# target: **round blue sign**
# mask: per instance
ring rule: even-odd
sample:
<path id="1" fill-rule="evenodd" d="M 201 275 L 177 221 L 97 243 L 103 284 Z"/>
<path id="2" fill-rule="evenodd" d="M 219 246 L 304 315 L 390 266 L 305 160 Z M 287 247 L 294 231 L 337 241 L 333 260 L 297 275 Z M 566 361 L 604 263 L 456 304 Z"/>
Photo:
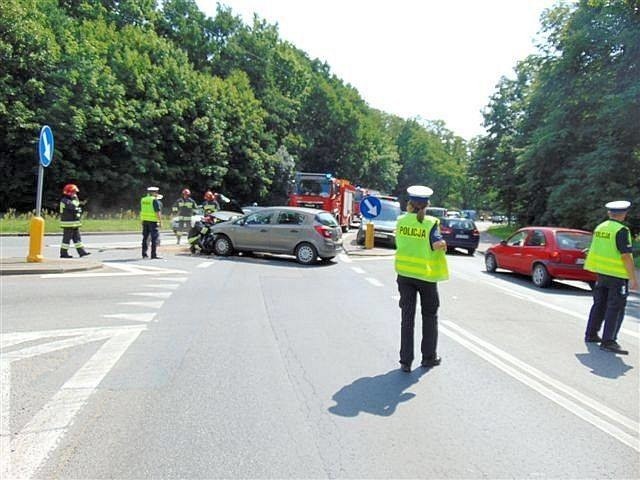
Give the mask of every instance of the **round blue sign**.
<path id="1" fill-rule="evenodd" d="M 360 211 L 363 217 L 370 219 L 377 217 L 380 213 L 382 206 L 380 199 L 376 197 L 372 196 L 367 196 L 362 199 L 360 203 Z"/>
<path id="2" fill-rule="evenodd" d="M 40 164 L 44 167 L 48 167 L 51 163 L 53 157 L 54 147 L 54 140 L 52 131 L 49 126 L 45 125 L 41 129 L 39 141 L 39 156 Z"/>

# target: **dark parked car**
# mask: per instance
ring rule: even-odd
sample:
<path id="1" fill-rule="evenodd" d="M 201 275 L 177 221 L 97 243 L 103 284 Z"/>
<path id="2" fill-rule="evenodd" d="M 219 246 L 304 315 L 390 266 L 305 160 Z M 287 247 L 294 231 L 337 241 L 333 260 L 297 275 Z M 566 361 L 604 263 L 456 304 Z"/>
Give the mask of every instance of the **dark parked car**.
<path id="1" fill-rule="evenodd" d="M 363 219 L 359 227 L 356 237 L 356 242 L 363 246 L 365 242 L 366 224 L 370 222 L 374 224 L 374 243 L 384 244 L 395 248 L 395 241 L 396 223 L 397 219 L 402 213 L 399 202 L 394 200 L 379 197 L 381 204 L 381 210 L 379 215 L 371 220 Z"/>
<path id="2" fill-rule="evenodd" d="M 315 209 L 283 206 L 281 207 L 266 207 L 242 217 L 215 225 L 210 229 L 215 236 L 213 248 L 217 255 L 226 256 L 231 255 L 236 251 L 277 253 L 294 255 L 300 264 L 314 264 L 319 256 L 323 260 L 330 260 L 342 250 L 342 231 L 334 217 L 328 212 Z"/>
<path id="3" fill-rule="evenodd" d="M 523 228 L 517 231 L 506 240 L 489 248 L 485 255 L 485 263 L 487 272 L 494 272 L 499 268 L 531 276 L 534 284 L 542 288 L 549 286 L 554 278 L 558 279 L 583 281 L 593 285 L 596 279 L 595 273 L 583 269 L 587 249 L 591 242 L 592 233 L 587 231 L 556 227 L 539 227 L 534 226 Z"/>
<path id="4" fill-rule="evenodd" d="M 470 219 L 452 218 L 445 218 L 440 220 L 440 230 L 443 237 L 447 244 L 447 250 L 451 251 L 456 248 L 461 248 L 466 249 L 468 254 L 473 255 L 477 248 L 479 243 L 480 234 L 474 222 Z"/>

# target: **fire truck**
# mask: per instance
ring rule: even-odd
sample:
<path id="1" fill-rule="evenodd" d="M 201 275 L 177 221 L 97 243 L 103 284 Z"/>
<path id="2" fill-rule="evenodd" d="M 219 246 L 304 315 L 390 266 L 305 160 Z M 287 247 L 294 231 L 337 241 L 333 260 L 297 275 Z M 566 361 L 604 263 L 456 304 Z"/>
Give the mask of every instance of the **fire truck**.
<path id="1" fill-rule="evenodd" d="M 353 214 L 353 206 L 356 189 L 348 180 L 335 178 L 330 174 L 297 172 L 295 176 L 295 184 L 289 195 L 288 205 L 291 206 L 321 209 L 333 214 L 344 232 L 348 230 Z"/>

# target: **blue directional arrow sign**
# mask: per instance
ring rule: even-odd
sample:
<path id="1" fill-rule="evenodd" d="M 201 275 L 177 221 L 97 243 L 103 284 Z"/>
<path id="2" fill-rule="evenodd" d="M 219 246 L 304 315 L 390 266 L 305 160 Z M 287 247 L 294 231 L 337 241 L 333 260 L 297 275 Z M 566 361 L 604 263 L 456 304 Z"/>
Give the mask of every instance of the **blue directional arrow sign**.
<path id="1" fill-rule="evenodd" d="M 48 167 L 51 163 L 53 157 L 54 149 L 54 140 L 52 131 L 49 126 L 44 125 L 41 130 L 39 140 L 39 154 L 40 164 L 44 167 Z"/>
<path id="2" fill-rule="evenodd" d="M 382 207 L 381 202 L 378 197 L 371 196 L 367 196 L 362 199 L 360 203 L 360 212 L 365 218 L 370 219 L 377 217 L 380 213 Z"/>

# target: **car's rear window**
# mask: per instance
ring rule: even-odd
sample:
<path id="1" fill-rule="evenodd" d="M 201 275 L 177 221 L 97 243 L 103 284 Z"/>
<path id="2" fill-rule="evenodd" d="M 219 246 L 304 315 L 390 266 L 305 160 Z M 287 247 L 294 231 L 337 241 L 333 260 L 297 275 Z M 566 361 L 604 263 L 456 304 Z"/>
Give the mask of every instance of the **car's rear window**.
<path id="1" fill-rule="evenodd" d="M 472 230 L 476 227 L 472 221 L 464 219 L 441 219 L 441 225 L 447 227 L 466 230 Z"/>
<path id="2" fill-rule="evenodd" d="M 315 220 L 321 224 L 325 226 L 334 227 L 338 227 L 338 224 L 336 220 L 333 216 L 333 215 L 327 212 L 321 212 L 323 213 L 319 213 L 315 216 Z"/>
<path id="3" fill-rule="evenodd" d="M 560 249 L 571 250 L 582 250 L 589 247 L 591 242 L 592 235 L 585 233 L 560 231 L 556 233 L 556 237 L 557 243 Z"/>

